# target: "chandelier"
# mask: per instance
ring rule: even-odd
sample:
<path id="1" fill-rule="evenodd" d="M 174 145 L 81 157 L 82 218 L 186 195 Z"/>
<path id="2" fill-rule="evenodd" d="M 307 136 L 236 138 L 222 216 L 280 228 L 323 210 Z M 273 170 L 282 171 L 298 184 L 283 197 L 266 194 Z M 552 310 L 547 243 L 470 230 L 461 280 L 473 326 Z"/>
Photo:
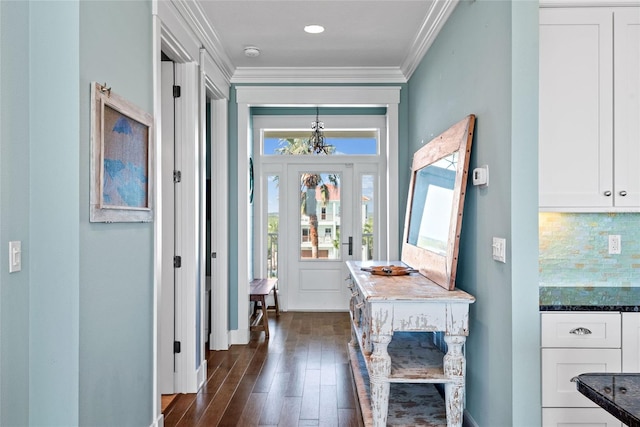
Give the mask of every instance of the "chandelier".
<path id="1" fill-rule="evenodd" d="M 312 132 L 309 138 L 308 143 L 310 148 L 314 153 L 318 154 L 322 153 L 326 154 L 330 154 L 330 151 L 333 147 L 330 145 L 325 145 L 325 138 L 322 132 L 324 129 L 324 123 L 319 121 L 319 109 L 317 106 L 316 111 L 316 120 L 311 124 Z"/>

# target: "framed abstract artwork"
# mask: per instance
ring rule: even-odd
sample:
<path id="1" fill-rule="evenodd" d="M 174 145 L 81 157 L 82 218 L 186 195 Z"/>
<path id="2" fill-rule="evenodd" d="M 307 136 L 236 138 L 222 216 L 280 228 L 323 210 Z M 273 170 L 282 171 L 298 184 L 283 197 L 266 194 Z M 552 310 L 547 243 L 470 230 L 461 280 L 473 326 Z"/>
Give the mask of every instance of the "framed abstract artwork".
<path id="1" fill-rule="evenodd" d="M 95 82 L 91 83 L 91 157 L 90 222 L 149 222 L 153 220 L 153 187 L 154 181 L 152 140 L 153 126 L 153 117 L 149 114 L 115 93 L 105 86 Z"/>

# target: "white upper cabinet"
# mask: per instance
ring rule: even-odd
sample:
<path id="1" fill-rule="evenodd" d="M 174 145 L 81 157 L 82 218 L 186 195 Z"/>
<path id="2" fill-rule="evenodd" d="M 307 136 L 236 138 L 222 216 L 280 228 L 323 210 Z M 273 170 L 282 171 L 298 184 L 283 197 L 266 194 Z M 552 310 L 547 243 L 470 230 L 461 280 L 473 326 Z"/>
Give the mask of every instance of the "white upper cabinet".
<path id="1" fill-rule="evenodd" d="M 640 82 L 640 38 L 639 23 L 640 7 L 583 7 L 579 8 L 544 8 L 540 10 L 539 188 L 541 210 L 590 211 L 640 210 L 640 102 L 638 97 Z"/>
<path id="2" fill-rule="evenodd" d="M 626 207 L 640 207 L 640 8 L 621 8 L 614 11 L 614 38 L 615 42 L 614 59 L 614 142 L 615 192 L 615 206 Z"/>

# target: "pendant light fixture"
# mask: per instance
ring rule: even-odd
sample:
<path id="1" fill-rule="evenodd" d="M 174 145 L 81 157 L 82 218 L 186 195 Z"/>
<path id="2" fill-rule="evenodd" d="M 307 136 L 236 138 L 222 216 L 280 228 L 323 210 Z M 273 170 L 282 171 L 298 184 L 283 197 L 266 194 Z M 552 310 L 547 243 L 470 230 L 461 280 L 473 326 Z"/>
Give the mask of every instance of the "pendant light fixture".
<path id="1" fill-rule="evenodd" d="M 324 153 L 325 154 L 330 154 L 330 151 L 333 147 L 330 145 L 325 145 L 325 138 L 322 131 L 324 130 L 324 123 L 319 121 L 319 107 L 316 107 L 316 120 L 311 124 L 312 131 L 311 135 L 309 139 L 308 143 L 313 152 L 316 154 Z"/>

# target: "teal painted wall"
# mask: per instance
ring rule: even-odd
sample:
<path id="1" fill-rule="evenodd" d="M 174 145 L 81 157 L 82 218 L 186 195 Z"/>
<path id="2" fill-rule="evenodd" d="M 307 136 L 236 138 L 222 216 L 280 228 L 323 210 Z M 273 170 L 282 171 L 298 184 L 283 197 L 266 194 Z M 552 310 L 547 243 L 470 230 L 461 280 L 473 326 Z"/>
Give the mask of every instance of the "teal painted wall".
<path id="1" fill-rule="evenodd" d="M 540 286 L 594 286 L 635 287 L 640 286 L 640 229 L 638 225 L 639 214 L 633 213 L 613 213 L 609 214 L 589 213 L 540 213 L 539 256 Z M 608 239 L 608 235 L 621 235 L 621 254 L 608 254 Z"/>
<path id="2" fill-rule="evenodd" d="M 79 1 L 51 1 L 47 2 L 29 2 L 29 70 L 30 136 L 29 229 L 30 233 L 29 256 L 30 290 L 29 322 L 30 326 L 29 383 L 29 424 L 33 426 L 68 425 L 78 425 L 79 374 L 78 370 L 79 266 L 79 232 L 80 182 L 78 174 L 80 166 L 79 149 L 79 63 Z"/>
<path id="3" fill-rule="evenodd" d="M 6 241 L 22 240 L 23 272 L 8 274 L 5 265 L 0 271 L 0 426 L 67 426 L 88 425 L 149 426 L 152 422 L 152 396 L 153 224 L 89 224 L 90 80 L 108 82 L 115 91 L 148 111 L 152 111 L 151 2 L 82 2 L 78 1 L 0 2 L 0 243 L 0 255 L 7 259 Z"/>
<path id="4" fill-rule="evenodd" d="M 411 154 L 469 113 L 477 114 L 477 123 L 469 168 L 489 164 L 490 186 L 484 189 L 469 186 L 467 190 L 456 285 L 476 296 L 477 300 L 470 308 L 470 335 L 467 342 L 467 408 L 472 418 L 481 426 L 540 426 L 539 369 L 539 331 L 537 311 L 537 2 L 515 2 L 478 0 L 474 2 L 460 2 L 409 82 L 409 138 Z M 491 259 L 492 236 L 507 238 L 507 264 L 497 263 Z M 519 372 L 524 362 L 531 363 L 524 373 Z M 399 165 L 401 171 L 409 167 L 408 163 Z M 525 340 L 516 335 L 524 333 Z"/>
<path id="5" fill-rule="evenodd" d="M 80 378 L 79 418 L 80 425 L 103 426 L 149 426 L 152 420 L 153 300 L 153 223 L 129 223 L 102 224 L 89 222 L 90 118 L 90 81 L 105 82 L 118 94 L 148 112 L 153 112 L 152 61 L 152 14 L 150 1 L 117 2 L 109 1 L 81 1 L 80 6 L 80 75 L 79 79 L 80 101 L 79 175 L 80 179 L 79 227 L 80 267 L 80 351 L 79 356 Z"/>
<path id="6" fill-rule="evenodd" d="M 29 11 L 27 2 L 14 2 L 0 1 L 0 243 L 0 260 L 8 260 L 8 240 L 22 240 L 23 258 L 23 272 L 9 274 L 5 262 L 0 265 L 0 426 L 23 426 L 28 424 L 29 400 L 29 250 L 29 109 Z"/>

